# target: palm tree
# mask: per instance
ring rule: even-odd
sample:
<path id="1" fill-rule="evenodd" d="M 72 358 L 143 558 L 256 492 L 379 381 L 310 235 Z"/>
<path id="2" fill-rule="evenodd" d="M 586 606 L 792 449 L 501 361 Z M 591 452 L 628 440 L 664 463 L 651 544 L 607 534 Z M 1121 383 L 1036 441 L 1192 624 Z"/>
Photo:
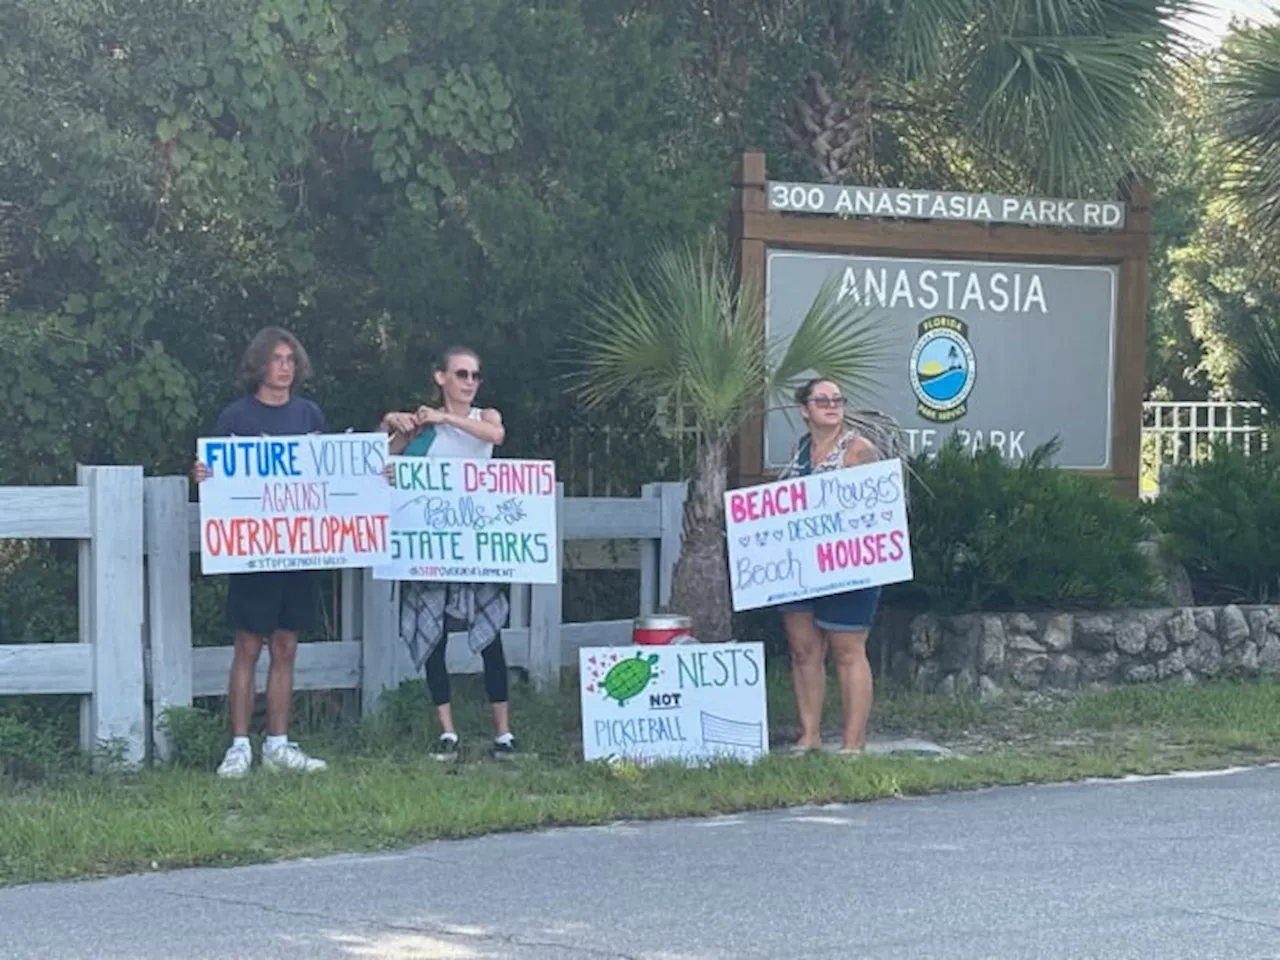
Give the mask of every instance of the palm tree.
<path id="1" fill-rule="evenodd" d="M 850 300 L 840 302 L 834 277 L 822 288 L 794 335 L 785 343 L 764 343 L 763 302 L 747 287 L 741 287 L 720 235 L 712 235 L 698 244 L 659 248 L 639 280 L 626 273 L 614 291 L 596 300 L 587 314 L 578 340 L 577 388 L 586 406 L 596 406 L 629 394 L 661 409 L 685 411 L 695 427 L 700 446 L 685 506 L 682 549 L 674 574 L 670 608 L 692 618 L 695 637 L 712 643 L 730 639 L 732 610 L 726 561 L 724 504 L 730 448 L 739 429 L 752 412 L 774 404 L 803 380 L 816 375 L 836 381 L 850 398 L 857 398 L 874 380 L 887 355 L 883 338 Z"/>
<path id="2" fill-rule="evenodd" d="M 1280 22 L 1262 26 L 1234 28 L 1223 43 L 1214 88 L 1217 95 L 1221 122 L 1220 132 L 1225 146 L 1223 183 L 1241 218 L 1259 237 L 1267 237 L 1280 227 Z M 1259 305 L 1247 319 L 1235 345 L 1243 389 L 1248 397 L 1262 404 L 1270 427 L 1275 427 L 1280 410 L 1280 319 Z"/>
<path id="3" fill-rule="evenodd" d="M 1223 44 L 1219 77 L 1216 84 L 1221 100 L 1222 131 L 1227 147 L 1225 183 L 1246 215 L 1262 230 L 1269 231 L 1280 225 L 1280 22 L 1271 25 L 1233 30 Z"/>
<path id="4" fill-rule="evenodd" d="M 783 132 L 820 181 L 877 184 L 901 174 L 902 162 L 958 147 L 987 174 L 977 179 L 1014 181 L 1048 191 L 1073 193 L 1113 182 L 1127 171 L 1173 89 L 1177 61 L 1187 46 L 1178 18 L 1198 6 L 1198 0 L 842 0 L 796 5 L 776 0 L 761 26 L 808 52 L 802 86 L 792 100 Z M 789 38 L 796 32 L 816 40 L 799 44 Z"/>
<path id="5" fill-rule="evenodd" d="M 1246 398 L 1261 404 L 1270 428 L 1275 428 L 1280 410 L 1280 318 L 1255 312 L 1248 320 L 1236 346 L 1239 362 L 1241 384 Z"/>

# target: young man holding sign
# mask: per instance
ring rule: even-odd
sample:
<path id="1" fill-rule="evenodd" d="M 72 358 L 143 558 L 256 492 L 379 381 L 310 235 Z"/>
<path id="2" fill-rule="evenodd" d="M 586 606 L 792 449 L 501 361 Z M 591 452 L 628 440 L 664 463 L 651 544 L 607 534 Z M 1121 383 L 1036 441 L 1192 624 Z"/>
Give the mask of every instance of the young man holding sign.
<path id="1" fill-rule="evenodd" d="M 228 621 L 236 635 L 227 700 L 233 740 L 217 772 L 220 777 L 241 778 L 251 770 L 252 760 L 249 732 L 254 700 L 256 667 L 264 644 L 271 651 L 267 690 L 267 734 L 261 757 L 264 769 L 315 772 L 326 770 L 325 762 L 309 756 L 287 737 L 293 686 L 293 673 L 299 632 L 314 626 L 319 598 L 313 570 L 271 570 L 230 575 L 227 603 Z M 292 334 L 278 326 L 262 329 L 246 348 L 239 376 L 246 393 L 221 411 L 213 435 L 220 437 L 295 436 L 326 432 L 325 418 L 315 402 L 291 395 L 293 387 L 311 376 L 308 354 Z M 196 461 L 192 478 L 199 484 L 212 476 L 208 465 Z"/>

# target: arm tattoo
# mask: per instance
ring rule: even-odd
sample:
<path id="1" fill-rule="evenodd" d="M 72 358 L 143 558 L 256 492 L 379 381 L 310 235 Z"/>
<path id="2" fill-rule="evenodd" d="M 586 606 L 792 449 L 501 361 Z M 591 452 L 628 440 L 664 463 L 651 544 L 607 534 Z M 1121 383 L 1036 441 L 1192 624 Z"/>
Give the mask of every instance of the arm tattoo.
<path id="1" fill-rule="evenodd" d="M 875 447 L 868 442 L 854 443 L 852 450 L 850 450 L 852 463 L 849 465 L 861 465 L 875 462 L 879 460 L 879 456 Z"/>

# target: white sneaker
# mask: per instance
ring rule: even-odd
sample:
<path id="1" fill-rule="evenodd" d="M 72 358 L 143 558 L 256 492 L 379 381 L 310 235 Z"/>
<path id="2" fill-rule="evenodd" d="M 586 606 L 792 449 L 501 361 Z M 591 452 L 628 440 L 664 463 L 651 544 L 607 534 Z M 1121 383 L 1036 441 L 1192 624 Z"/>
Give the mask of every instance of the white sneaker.
<path id="1" fill-rule="evenodd" d="M 304 772 L 319 772 L 327 770 L 327 763 L 319 759 L 308 756 L 296 743 L 287 742 L 283 747 L 274 748 L 264 747 L 262 754 L 262 764 L 264 769 L 273 771 L 286 770 Z"/>
<path id="2" fill-rule="evenodd" d="M 246 747 L 233 745 L 227 749 L 223 760 L 217 769 L 217 775 L 222 778 L 237 779 L 245 777 L 250 771 L 252 763 L 252 755 L 250 749 Z"/>

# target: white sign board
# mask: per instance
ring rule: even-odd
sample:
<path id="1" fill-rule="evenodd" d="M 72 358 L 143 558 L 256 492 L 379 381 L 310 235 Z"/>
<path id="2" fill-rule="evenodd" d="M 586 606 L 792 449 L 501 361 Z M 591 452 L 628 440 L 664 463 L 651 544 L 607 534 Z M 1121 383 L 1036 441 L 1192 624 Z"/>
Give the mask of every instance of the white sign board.
<path id="1" fill-rule="evenodd" d="M 1102 230 L 1123 230 L 1126 222 L 1126 205 L 1122 202 L 1011 196 L 999 194 L 985 194 L 788 182 L 768 182 L 768 210 L 856 217 L 961 221 Z"/>
<path id="2" fill-rule="evenodd" d="M 620 759 L 641 763 L 670 760 L 694 763 L 731 759 L 751 763 L 768 753 L 768 735 L 764 650 L 762 642 L 581 648 L 579 655 L 584 760 Z"/>
<path id="3" fill-rule="evenodd" d="M 560 564 L 556 514 L 557 502 L 554 462 L 530 460 L 391 457 L 395 475 L 391 517 L 389 562 L 374 568 L 374 579 L 547 584 L 558 583 Z"/>
<path id="4" fill-rule="evenodd" d="M 913 579 L 902 461 L 895 459 L 733 490 L 724 494 L 733 605 L 737 612 Z"/>
<path id="5" fill-rule="evenodd" d="M 388 453 L 385 433 L 201 438 L 198 442 L 198 459 L 211 470 L 211 476 L 198 485 L 202 571 L 205 575 L 297 569 L 368 567 L 388 560 L 391 490 L 383 474 Z"/>

